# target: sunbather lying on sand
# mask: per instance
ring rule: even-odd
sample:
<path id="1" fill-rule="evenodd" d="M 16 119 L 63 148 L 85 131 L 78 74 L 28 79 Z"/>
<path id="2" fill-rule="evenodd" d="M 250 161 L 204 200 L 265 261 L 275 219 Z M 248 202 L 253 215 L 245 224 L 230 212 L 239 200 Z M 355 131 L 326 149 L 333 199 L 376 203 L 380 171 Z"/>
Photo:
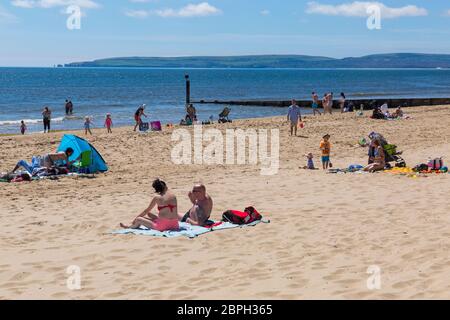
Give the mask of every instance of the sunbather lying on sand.
<path id="1" fill-rule="evenodd" d="M 24 160 L 19 161 L 11 173 L 16 172 L 22 166 L 28 173 L 32 174 L 35 169 L 41 168 L 45 168 L 49 169 L 53 167 L 57 167 L 58 162 L 62 162 L 64 164 L 68 167 L 75 162 L 80 160 L 80 158 L 72 161 L 69 161 L 70 156 L 75 152 L 72 148 L 67 148 L 65 152 L 54 153 L 50 153 L 39 157 L 33 157 L 33 160 L 31 164 Z"/>
<path id="2" fill-rule="evenodd" d="M 200 226 L 204 226 L 209 219 L 212 212 L 213 205 L 213 201 L 211 197 L 206 193 L 206 188 L 203 184 L 199 184 L 194 186 L 192 191 L 188 195 L 193 206 L 184 216 L 179 216 L 180 222 L 186 222 L 190 224 Z"/>
<path id="3" fill-rule="evenodd" d="M 177 207 L 177 199 L 175 195 L 170 192 L 165 182 L 158 179 L 154 181 L 152 186 L 157 194 L 152 200 L 149 206 L 138 216 L 134 220 L 131 225 L 120 224 L 121 227 L 127 229 L 137 229 L 144 226 L 150 229 L 156 230 L 161 232 L 179 229 L 179 225 Z M 159 213 L 158 215 L 154 215 L 151 211 L 157 206 Z"/>

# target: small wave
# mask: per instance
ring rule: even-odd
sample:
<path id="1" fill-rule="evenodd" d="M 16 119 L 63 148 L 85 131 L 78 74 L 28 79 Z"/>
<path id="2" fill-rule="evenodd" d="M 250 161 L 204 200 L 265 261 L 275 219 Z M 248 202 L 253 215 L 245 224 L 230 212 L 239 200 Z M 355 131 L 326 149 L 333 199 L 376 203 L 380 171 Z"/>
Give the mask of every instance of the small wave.
<path id="1" fill-rule="evenodd" d="M 22 120 L 23 122 L 24 120 L 25 124 L 38 124 L 43 122 L 43 120 L 41 119 L 23 119 L 21 120 L 10 120 L 0 121 L 0 126 L 16 125 L 20 125 Z M 64 118 L 63 117 L 60 117 L 52 119 L 52 122 L 63 122 L 64 120 Z"/>

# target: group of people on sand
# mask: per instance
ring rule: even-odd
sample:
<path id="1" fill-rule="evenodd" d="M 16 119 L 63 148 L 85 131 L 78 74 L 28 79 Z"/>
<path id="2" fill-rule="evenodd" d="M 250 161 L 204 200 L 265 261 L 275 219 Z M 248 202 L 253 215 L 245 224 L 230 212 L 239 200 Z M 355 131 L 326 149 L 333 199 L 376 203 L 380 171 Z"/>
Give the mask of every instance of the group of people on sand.
<path id="1" fill-rule="evenodd" d="M 213 201 L 210 195 L 207 194 L 206 187 L 202 184 L 196 184 L 188 194 L 192 207 L 185 213 L 179 213 L 177 198 L 164 181 L 157 179 L 153 182 L 152 186 L 156 194 L 151 201 L 148 207 L 141 213 L 129 224 L 120 224 L 121 227 L 127 229 L 137 229 L 144 227 L 162 232 L 167 231 L 175 231 L 180 229 L 180 222 L 187 223 L 196 226 L 205 226 L 209 220 L 213 209 Z M 151 212 L 157 208 L 157 213 Z"/>
<path id="2" fill-rule="evenodd" d="M 371 136 L 371 141 L 369 145 L 369 164 L 362 170 L 372 172 L 383 170 L 386 165 L 386 157 L 384 149 L 380 140 L 381 138 L 375 135 L 376 136 Z M 287 120 L 290 125 L 290 135 L 293 136 L 293 135 L 297 136 L 297 130 L 299 127 L 303 127 L 302 120 L 301 110 L 296 100 L 292 100 L 291 105 L 288 109 Z M 323 170 L 327 170 L 333 167 L 330 157 L 331 157 L 331 150 L 330 135 L 326 134 L 320 143 L 321 159 Z M 303 169 L 315 170 L 314 161 L 313 162 L 314 157 L 312 153 L 309 153 L 305 155 L 307 161 L 307 165 Z M 317 94 L 313 92 L 313 110 L 318 112 L 318 98 Z M 326 103 L 332 100 L 332 93 L 325 95 L 325 105 L 330 108 L 330 105 Z M 403 112 L 400 106 L 393 115 L 400 117 L 403 117 Z M 345 106 L 345 96 L 342 92 L 341 97 L 341 106 Z M 384 113 L 389 111 L 382 109 Z M 387 105 L 386 105 L 384 106 L 387 110 Z"/>
<path id="3" fill-rule="evenodd" d="M 322 104 L 323 112 L 323 114 L 328 114 L 326 113 L 332 114 L 333 112 L 333 104 L 334 106 L 333 94 L 332 92 L 328 93 L 325 93 L 321 101 L 320 102 L 319 97 L 316 92 L 312 92 L 312 103 L 313 115 L 317 114 L 322 115 L 322 114 L 319 110 L 319 105 Z M 346 98 L 345 94 L 342 92 L 340 93 L 339 104 L 340 112 L 343 113 L 349 111 L 347 107 Z"/>
<path id="4" fill-rule="evenodd" d="M 374 107 L 373 112 L 371 118 L 374 119 L 385 119 L 383 120 L 389 119 L 393 119 L 404 118 L 405 115 L 403 111 L 402 106 L 398 106 L 395 111 L 391 113 L 389 110 L 389 107 L 387 102 L 386 101 L 383 105 Z"/>

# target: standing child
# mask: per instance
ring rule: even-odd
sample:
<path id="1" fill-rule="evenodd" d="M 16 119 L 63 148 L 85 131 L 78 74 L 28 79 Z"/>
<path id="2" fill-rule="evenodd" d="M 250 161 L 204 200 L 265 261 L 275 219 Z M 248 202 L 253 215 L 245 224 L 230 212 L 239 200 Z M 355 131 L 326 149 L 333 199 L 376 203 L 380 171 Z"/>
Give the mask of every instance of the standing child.
<path id="1" fill-rule="evenodd" d="M 109 112 L 106 116 L 105 125 L 106 128 L 108 133 L 112 133 L 111 127 L 112 129 L 113 124 L 112 120 L 111 115 Z"/>
<path id="2" fill-rule="evenodd" d="M 89 134 L 87 133 L 89 132 L 91 136 L 92 134 L 90 127 L 92 123 L 90 118 L 87 116 L 86 115 L 84 124 L 85 130 L 85 135 Z"/>
<path id="3" fill-rule="evenodd" d="M 25 123 L 23 122 L 25 121 L 21 121 L 21 127 L 20 125 L 21 134 L 24 135 L 27 129 L 27 127 Z"/>
<path id="4" fill-rule="evenodd" d="M 313 115 L 315 116 L 317 112 L 320 115 L 322 115 L 320 111 L 318 110 L 319 106 L 319 98 L 316 92 L 312 92 L 312 103 Z"/>
<path id="5" fill-rule="evenodd" d="M 320 144 L 320 148 L 322 152 L 322 157 L 323 169 L 326 170 L 330 167 L 332 167 L 331 163 L 330 162 L 331 147 L 331 143 L 329 142 L 330 136 L 329 134 L 328 134 L 324 136 L 323 139 Z"/>

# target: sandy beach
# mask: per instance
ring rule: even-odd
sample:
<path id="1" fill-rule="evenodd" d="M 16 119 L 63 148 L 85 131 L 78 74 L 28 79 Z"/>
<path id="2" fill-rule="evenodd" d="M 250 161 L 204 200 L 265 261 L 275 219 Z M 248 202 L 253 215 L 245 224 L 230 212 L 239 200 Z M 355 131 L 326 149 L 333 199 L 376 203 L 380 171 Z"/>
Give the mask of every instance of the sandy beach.
<path id="1" fill-rule="evenodd" d="M 450 202 L 448 198 L 450 174 L 416 178 L 386 173 L 366 174 L 326 174 L 323 170 L 309 171 L 298 168 L 306 165 L 305 153 L 314 152 L 316 167 L 320 166 L 319 142 L 326 132 L 331 135 L 333 165 L 338 168 L 367 163 L 367 149 L 359 147 L 357 141 L 372 131 L 380 132 L 392 143 L 397 144 L 410 167 L 425 162 L 430 157 L 444 156 L 446 162 L 450 161 L 450 106 L 404 109 L 413 119 L 397 121 L 379 121 L 350 114 L 306 118 L 306 125 L 298 138 L 290 138 L 285 117 L 244 120 L 225 125 L 207 126 L 223 130 L 233 128 L 280 129 L 280 167 L 277 175 L 261 176 L 259 166 L 243 165 L 220 166 L 176 165 L 171 162 L 172 129 L 146 135 L 135 134 L 131 128 L 115 128 L 110 136 L 98 128 L 88 139 L 104 157 L 111 169 L 108 173 L 96 175 L 94 179 L 65 177 L 56 181 L 48 180 L 22 183 L 0 184 L 0 299 L 347 299 L 450 299 Z M 271 223 L 247 228 L 213 232 L 194 239 L 182 238 L 170 239 L 128 235 L 111 235 L 121 222 L 128 222 L 147 206 L 153 194 L 151 183 L 156 176 L 164 179 L 178 197 L 180 211 L 189 209 L 188 193 L 195 182 L 204 182 L 215 202 L 213 218 L 220 221 L 222 211 L 254 205 Z M 0 137 L 0 172 L 11 170 L 17 161 L 56 150 L 64 132 Z M 81 290 L 69 290 L 66 285 L 67 269 L 71 264 L 81 267 Z M 367 288 L 369 266 L 379 266 L 381 273 L 381 288 L 373 291 Z M 84 138 L 84 132 L 74 132 Z"/>

